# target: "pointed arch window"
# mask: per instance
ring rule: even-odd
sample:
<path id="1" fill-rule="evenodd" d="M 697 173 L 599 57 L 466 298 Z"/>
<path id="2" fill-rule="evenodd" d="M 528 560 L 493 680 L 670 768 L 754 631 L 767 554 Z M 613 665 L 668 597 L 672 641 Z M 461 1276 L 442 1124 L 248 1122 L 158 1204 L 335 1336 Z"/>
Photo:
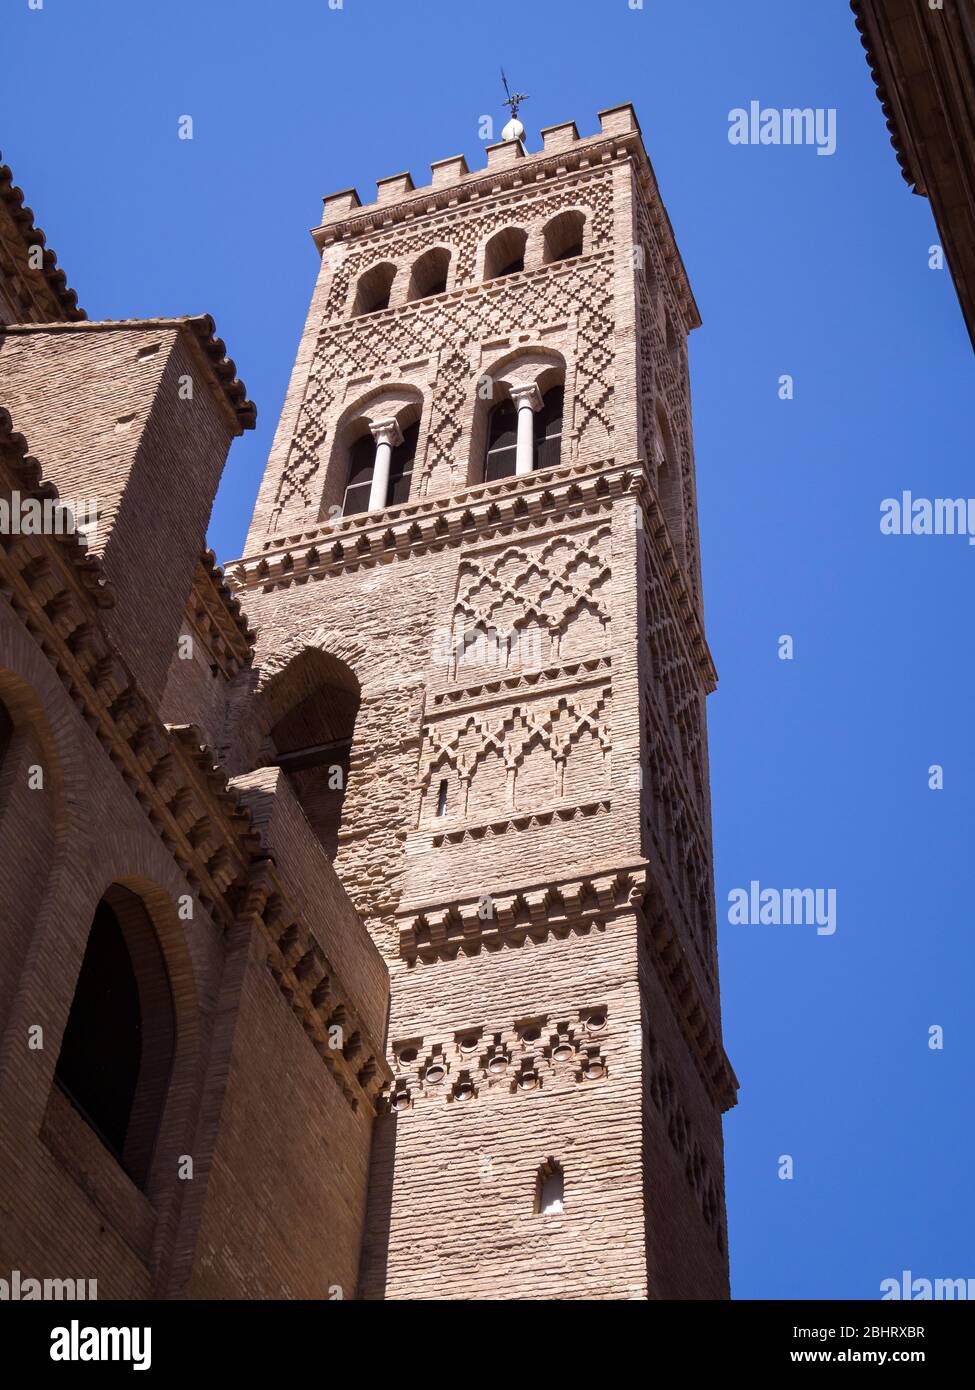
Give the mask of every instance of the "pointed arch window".
<path id="1" fill-rule="evenodd" d="M 312 829 L 330 859 L 336 856 L 350 777 L 354 730 L 360 703 L 360 688 L 354 673 L 338 659 L 311 648 L 293 662 L 279 678 L 282 683 L 273 697 L 274 718 L 269 731 L 273 763 L 284 771 Z"/>
<path id="2" fill-rule="evenodd" d="M 168 1088 L 175 1046 L 175 1018 L 171 989 L 163 953 L 147 910 L 136 894 L 114 885 L 95 910 L 55 1070 L 55 1083 L 136 1183 L 145 1186 Z"/>

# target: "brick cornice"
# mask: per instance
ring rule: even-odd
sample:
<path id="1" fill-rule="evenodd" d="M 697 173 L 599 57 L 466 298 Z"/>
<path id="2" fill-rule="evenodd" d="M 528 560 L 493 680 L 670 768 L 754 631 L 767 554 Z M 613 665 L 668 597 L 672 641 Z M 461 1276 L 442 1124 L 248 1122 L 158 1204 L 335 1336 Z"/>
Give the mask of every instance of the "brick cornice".
<path id="1" fill-rule="evenodd" d="M 186 613 L 186 620 L 226 679 L 230 679 L 252 659 L 256 635 L 247 622 L 239 601 L 225 581 L 222 568 L 217 565 L 213 551 L 205 550 L 197 563 L 191 594 Z"/>
<path id="2" fill-rule="evenodd" d="M 22 242 L 23 265 L 17 265 L 17 274 L 36 296 L 35 281 L 46 289 L 54 305 L 66 321 L 84 320 L 87 316 L 84 310 L 79 306 L 76 292 L 67 286 L 65 271 L 57 266 L 57 255 L 47 247 L 44 231 L 36 226 L 32 209 L 25 204 L 23 191 L 14 183 L 11 169 L 6 164 L 0 164 L 0 201 Z M 43 247 L 43 267 L 35 271 L 27 268 L 26 255 L 30 248 Z"/>

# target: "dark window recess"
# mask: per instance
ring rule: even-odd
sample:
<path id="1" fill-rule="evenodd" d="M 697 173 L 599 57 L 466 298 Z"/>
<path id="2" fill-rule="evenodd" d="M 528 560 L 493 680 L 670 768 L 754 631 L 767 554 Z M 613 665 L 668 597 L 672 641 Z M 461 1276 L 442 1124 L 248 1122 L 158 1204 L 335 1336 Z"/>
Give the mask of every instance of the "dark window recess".
<path id="1" fill-rule="evenodd" d="M 561 385 L 553 387 L 545 393 L 540 410 L 534 416 L 534 468 L 539 469 L 556 465 L 560 462 L 564 395 L 564 389 Z"/>
<path id="2" fill-rule="evenodd" d="M 439 786 L 437 812 L 438 818 L 444 816 L 446 812 L 448 795 L 448 779 L 442 779 Z"/>
<path id="3" fill-rule="evenodd" d="M 494 407 L 489 418 L 488 440 L 484 479 L 487 482 L 514 475 L 516 462 L 517 410 L 511 401 L 507 400 Z"/>
<path id="4" fill-rule="evenodd" d="M 387 505 L 397 505 L 406 502 L 409 497 L 420 423 L 416 422 L 403 431 L 403 442 L 393 450 L 390 465 L 390 475 Z"/>
<path id="5" fill-rule="evenodd" d="M 390 263 L 384 263 L 372 268 L 363 274 L 358 283 L 353 312 L 356 315 L 372 313 L 388 308 L 397 267 Z"/>
<path id="6" fill-rule="evenodd" d="M 94 915 L 55 1070 L 55 1083 L 122 1166 L 140 1187 L 145 1184 L 168 1088 L 175 1043 L 175 1022 L 171 992 L 164 958 L 147 912 L 134 894 L 113 886 L 111 901 L 102 900 Z"/>
<path id="7" fill-rule="evenodd" d="M 524 270 L 527 241 L 527 233 L 521 228 L 507 228 L 492 237 L 485 250 L 484 277 L 488 280 L 507 276 Z"/>
<path id="8" fill-rule="evenodd" d="M 582 242 L 580 241 L 570 245 L 552 257 L 555 262 L 560 262 L 575 258 L 582 255 Z"/>
<path id="9" fill-rule="evenodd" d="M 359 703 L 358 687 L 348 669 L 317 652 L 313 660 L 306 660 L 304 676 L 296 679 L 296 693 L 308 689 L 277 721 L 269 732 L 274 751 L 273 762 L 284 771 L 310 826 L 330 859 L 336 855 L 345 796 L 349 783 L 353 731 Z"/>
<path id="10" fill-rule="evenodd" d="M 136 1090 L 142 1056 L 142 1020 L 136 976 L 119 922 L 111 908 L 103 902 L 96 910 L 56 1068 L 55 1080 L 113 1154 L 121 1161 Z"/>
<path id="11" fill-rule="evenodd" d="M 367 511 L 373 474 L 376 448 L 375 441 L 369 432 L 354 442 L 350 450 L 349 480 L 344 495 L 342 515 L 347 516 Z"/>

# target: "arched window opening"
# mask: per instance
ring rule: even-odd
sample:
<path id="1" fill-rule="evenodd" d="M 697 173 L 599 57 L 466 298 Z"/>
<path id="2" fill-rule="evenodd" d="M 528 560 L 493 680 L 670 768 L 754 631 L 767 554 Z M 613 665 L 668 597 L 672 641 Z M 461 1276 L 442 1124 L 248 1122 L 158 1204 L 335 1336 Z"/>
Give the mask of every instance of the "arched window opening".
<path id="1" fill-rule="evenodd" d="M 564 398 L 564 386 L 558 385 L 550 388 L 543 396 L 541 409 L 535 414 L 534 429 L 534 469 L 539 469 L 557 465 L 560 461 Z"/>
<path id="2" fill-rule="evenodd" d="M 356 439 L 350 447 L 348 481 L 343 498 L 342 515 L 348 516 L 406 502 L 409 497 L 420 425 L 418 420 L 401 431 L 397 430 L 386 433 L 378 426 Z M 376 477 L 377 461 L 381 469 L 381 475 L 377 484 Z M 380 452 L 384 449 L 388 450 L 386 457 Z M 394 445 L 393 438 L 400 441 Z"/>
<path id="3" fill-rule="evenodd" d="M 575 210 L 568 210 L 559 214 L 546 225 L 543 234 L 543 257 L 545 264 L 563 261 L 582 255 L 585 218 L 582 212 Z"/>
<path id="4" fill-rule="evenodd" d="M 360 702 L 359 684 L 351 671 L 340 662 L 319 651 L 306 653 L 286 674 L 293 702 L 271 727 L 270 736 L 275 755 L 273 760 L 286 774 L 309 823 L 330 859 L 335 857 L 348 785 L 353 733 Z"/>
<path id="5" fill-rule="evenodd" d="M 512 387 L 512 397 L 497 404 L 489 415 L 484 474 L 485 482 L 556 465 L 560 460 L 564 394 L 564 387 L 559 383 L 540 396 L 536 387 Z"/>
<path id="6" fill-rule="evenodd" d="M 537 1173 L 534 1209 L 536 1215 L 546 1216 L 564 1213 L 564 1173 L 562 1168 L 554 1159 L 549 1158 L 539 1168 Z"/>
<path id="7" fill-rule="evenodd" d="M 55 1071 L 55 1083 L 140 1188 L 146 1184 L 169 1083 L 175 1046 L 175 1015 L 168 973 L 157 935 L 145 907 L 136 895 L 116 885 L 109 890 L 95 911 Z"/>
<path id="8" fill-rule="evenodd" d="M 362 275 L 358 283 L 353 309 L 354 316 L 372 313 L 388 308 L 393 284 L 397 268 L 391 263 L 384 263 L 373 267 Z"/>
<path id="9" fill-rule="evenodd" d="M 489 280 L 504 277 L 524 270 L 527 234 L 523 229 L 507 228 L 496 234 L 488 243 L 485 249 L 484 279 Z"/>
<path id="10" fill-rule="evenodd" d="M 433 248 L 420 256 L 413 266 L 407 297 L 409 301 L 428 298 L 446 292 L 450 258 L 450 252 L 445 248 Z"/>

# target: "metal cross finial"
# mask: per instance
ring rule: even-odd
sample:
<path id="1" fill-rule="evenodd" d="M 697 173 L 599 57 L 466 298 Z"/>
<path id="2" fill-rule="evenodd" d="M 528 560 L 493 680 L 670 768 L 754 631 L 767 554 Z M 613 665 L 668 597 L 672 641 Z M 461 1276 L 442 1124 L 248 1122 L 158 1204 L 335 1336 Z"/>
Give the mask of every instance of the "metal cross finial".
<path id="1" fill-rule="evenodd" d="M 502 104 L 511 107 L 512 119 L 517 118 L 520 103 L 529 98 L 529 94 L 517 92 L 512 94 L 509 87 L 506 76 L 502 67 L 501 72 L 502 81 L 508 98 Z"/>

